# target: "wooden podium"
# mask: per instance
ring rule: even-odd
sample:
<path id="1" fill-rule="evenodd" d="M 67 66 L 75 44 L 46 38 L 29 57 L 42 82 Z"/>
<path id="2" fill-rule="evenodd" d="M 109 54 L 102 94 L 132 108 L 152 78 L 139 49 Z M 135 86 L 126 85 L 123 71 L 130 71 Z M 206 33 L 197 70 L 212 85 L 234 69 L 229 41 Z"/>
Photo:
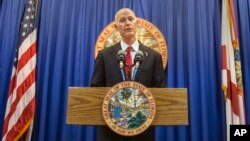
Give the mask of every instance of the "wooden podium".
<path id="1" fill-rule="evenodd" d="M 111 88 L 105 87 L 69 87 L 68 97 L 67 114 L 67 124 L 84 125 L 104 125 L 106 124 L 103 118 L 102 113 L 102 109 L 103 99 L 107 92 Z M 188 117 L 187 88 L 147 88 L 150 90 L 154 97 L 156 105 L 156 114 L 152 125 L 162 126 L 171 125 L 188 125 Z"/>

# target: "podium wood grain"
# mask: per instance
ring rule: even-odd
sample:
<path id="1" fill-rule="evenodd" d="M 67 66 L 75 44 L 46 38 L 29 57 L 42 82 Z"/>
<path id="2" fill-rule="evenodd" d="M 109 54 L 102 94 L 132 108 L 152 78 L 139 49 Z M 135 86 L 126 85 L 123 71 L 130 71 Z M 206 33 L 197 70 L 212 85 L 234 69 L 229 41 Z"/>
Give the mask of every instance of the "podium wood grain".
<path id="1" fill-rule="evenodd" d="M 102 115 L 102 107 L 103 99 L 109 89 L 110 88 L 104 87 L 70 87 L 69 90 L 67 112 L 67 124 L 86 125 L 106 125 Z M 188 125 L 188 112 L 187 93 L 187 89 L 183 88 L 148 88 L 152 93 L 155 99 L 156 105 L 156 113 L 155 118 L 152 124 L 157 126 L 162 125 Z"/>

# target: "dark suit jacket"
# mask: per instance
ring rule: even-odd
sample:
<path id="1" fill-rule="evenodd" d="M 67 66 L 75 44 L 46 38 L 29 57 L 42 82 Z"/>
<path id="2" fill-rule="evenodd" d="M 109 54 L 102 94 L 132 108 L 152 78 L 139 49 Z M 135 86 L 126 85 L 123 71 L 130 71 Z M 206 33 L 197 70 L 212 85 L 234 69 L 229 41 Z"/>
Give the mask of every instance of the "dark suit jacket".
<path id="1" fill-rule="evenodd" d="M 94 70 L 91 83 L 91 86 L 102 87 L 111 87 L 116 84 L 123 81 L 122 78 L 121 72 L 117 60 L 117 53 L 120 49 L 121 51 L 120 41 L 119 43 L 112 46 L 108 48 L 106 48 L 99 52 L 95 63 Z M 142 63 L 137 71 L 137 73 L 135 77 L 135 81 L 140 83 L 146 86 L 147 87 L 165 87 L 164 71 L 163 67 L 162 58 L 160 54 L 152 49 L 145 46 L 139 42 L 139 50 L 141 50 L 144 54 L 144 58 Z"/>

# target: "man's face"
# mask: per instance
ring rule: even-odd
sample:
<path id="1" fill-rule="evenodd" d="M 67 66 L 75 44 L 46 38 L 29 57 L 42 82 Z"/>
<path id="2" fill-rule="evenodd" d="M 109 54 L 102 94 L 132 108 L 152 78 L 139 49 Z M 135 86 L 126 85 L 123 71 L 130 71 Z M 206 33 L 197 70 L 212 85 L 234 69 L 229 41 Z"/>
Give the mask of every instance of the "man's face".
<path id="1" fill-rule="evenodd" d="M 123 10 L 125 11 L 122 11 L 118 14 L 116 19 L 115 24 L 117 31 L 119 31 L 121 36 L 123 37 L 121 38 L 125 38 L 127 39 L 131 38 L 135 38 L 136 34 L 136 19 L 135 15 L 131 12 L 127 10 Z"/>

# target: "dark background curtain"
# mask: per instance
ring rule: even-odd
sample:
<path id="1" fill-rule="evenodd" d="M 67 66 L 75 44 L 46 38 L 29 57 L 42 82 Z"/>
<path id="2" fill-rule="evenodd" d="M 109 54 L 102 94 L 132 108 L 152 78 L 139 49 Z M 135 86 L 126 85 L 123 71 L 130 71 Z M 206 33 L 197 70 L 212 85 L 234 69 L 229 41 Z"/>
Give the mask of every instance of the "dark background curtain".
<path id="1" fill-rule="evenodd" d="M 128 7 L 134 10 L 138 17 L 148 20 L 158 27 L 165 37 L 168 44 L 168 64 L 166 71 L 167 87 L 175 88 L 188 87 L 189 116 L 189 126 L 178 126 L 158 127 L 156 137 L 157 141 L 225 141 L 226 137 L 224 99 L 221 88 L 221 52 L 220 48 L 221 34 L 221 0 L 39 0 L 38 31 L 37 70 L 36 105 L 36 111 L 33 135 L 32 139 L 36 141 L 66 141 L 70 140 L 75 141 L 79 140 L 88 141 L 92 141 L 96 139 L 96 134 L 95 127 L 89 126 L 75 126 L 66 124 L 66 110 L 68 93 L 67 88 L 70 86 L 89 86 L 93 70 L 94 60 L 94 50 L 96 39 L 104 27 L 114 20 L 115 11 L 123 7 Z M 11 72 L 17 40 L 19 27 L 25 0 L 0 0 L 0 131 L 2 131 L 7 95 Z M 244 87 L 247 118 L 247 123 L 250 124 L 250 50 L 249 46 L 250 42 L 250 4 L 249 0 L 235 0 L 235 6 L 239 31 L 240 45 Z"/>

